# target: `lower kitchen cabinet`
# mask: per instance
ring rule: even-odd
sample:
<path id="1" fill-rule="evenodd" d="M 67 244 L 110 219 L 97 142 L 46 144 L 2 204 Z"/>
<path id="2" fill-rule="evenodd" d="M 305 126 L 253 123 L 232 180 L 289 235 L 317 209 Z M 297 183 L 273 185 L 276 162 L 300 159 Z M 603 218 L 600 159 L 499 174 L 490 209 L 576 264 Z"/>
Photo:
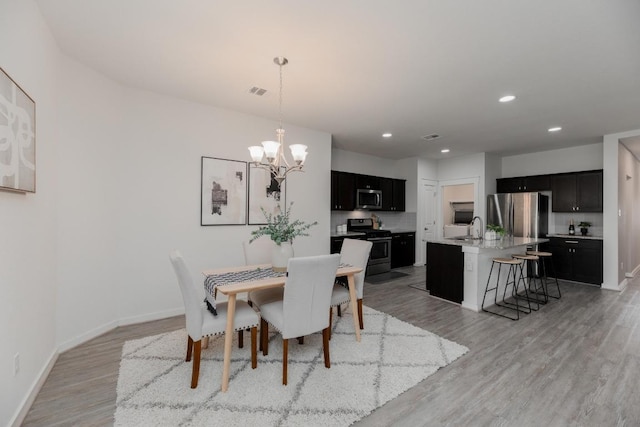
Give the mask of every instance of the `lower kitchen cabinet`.
<path id="1" fill-rule="evenodd" d="M 415 232 L 410 232 L 406 233 L 392 233 L 391 258 L 391 268 L 395 268 L 414 265 L 415 259 Z"/>
<path id="2" fill-rule="evenodd" d="M 551 237 L 546 245 L 542 246 L 547 250 L 553 254 L 553 261 L 556 273 L 558 279 L 562 279 L 592 284 L 601 285 L 603 278 L 603 256 L 602 241 L 600 240 L 573 238 L 563 238 Z"/>
<path id="3" fill-rule="evenodd" d="M 428 242 L 427 247 L 426 280 L 426 287 L 432 296 L 442 298 L 457 303 L 461 303 L 463 299 L 463 273 L 464 257 L 461 246 L 457 245 L 440 244 Z"/>

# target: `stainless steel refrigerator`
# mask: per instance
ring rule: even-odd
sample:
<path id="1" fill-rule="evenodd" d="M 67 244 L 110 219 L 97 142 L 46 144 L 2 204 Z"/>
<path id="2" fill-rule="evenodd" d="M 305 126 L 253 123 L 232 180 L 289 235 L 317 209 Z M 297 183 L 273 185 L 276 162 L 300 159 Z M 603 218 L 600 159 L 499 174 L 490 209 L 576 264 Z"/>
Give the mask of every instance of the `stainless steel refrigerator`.
<path id="1" fill-rule="evenodd" d="M 487 202 L 487 225 L 499 225 L 504 228 L 506 236 L 523 237 L 546 237 L 548 230 L 548 196 L 535 192 L 529 193 L 504 193 L 489 195 Z"/>

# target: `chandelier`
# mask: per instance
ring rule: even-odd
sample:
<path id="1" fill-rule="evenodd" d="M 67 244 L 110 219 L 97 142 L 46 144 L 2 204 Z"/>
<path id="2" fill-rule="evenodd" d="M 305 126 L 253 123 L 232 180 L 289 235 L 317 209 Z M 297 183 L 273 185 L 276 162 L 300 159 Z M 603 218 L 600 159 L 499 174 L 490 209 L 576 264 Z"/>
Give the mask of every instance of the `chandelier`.
<path id="1" fill-rule="evenodd" d="M 307 155 L 307 146 L 302 144 L 293 144 L 289 146 L 293 160 L 291 164 L 286 159 L 284 153 L 284 135 L 285 131 L 282 125 L 282 103 L 283 83 L 282 72 L 283 68 L 288 62 L 287 58 L 283 57 L 276 57 L 273 62 L 279 66 L 280 87 L 279 88 L 279 127 L 276 131 L 277 141 L 263 141 L 260 146 L 252 146 L 248 147 L 252 160 L 251 167 L 259 167 L 268 170 L 279 186 L 286 178 L 287 174 L 293 171 L 301 171 Z"/>

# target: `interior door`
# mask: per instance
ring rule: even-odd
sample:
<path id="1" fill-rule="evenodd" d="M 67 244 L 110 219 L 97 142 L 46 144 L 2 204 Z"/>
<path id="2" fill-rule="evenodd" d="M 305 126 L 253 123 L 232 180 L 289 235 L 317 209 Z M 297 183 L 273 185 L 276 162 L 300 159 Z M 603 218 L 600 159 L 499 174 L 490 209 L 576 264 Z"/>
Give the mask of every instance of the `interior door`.
<path id="1" fill-rule="evenodd" d="M 437 210 L 437 199 L 436 182 L 431 181 L 423 183 L 423 219 L 421 236 L 420 253 L 422 264 L 426 264 L 426 242 L 429 240 L 434 240 L 437 234 L 436 229 L 436 222 L 437 218 L 436 214 Z"/>

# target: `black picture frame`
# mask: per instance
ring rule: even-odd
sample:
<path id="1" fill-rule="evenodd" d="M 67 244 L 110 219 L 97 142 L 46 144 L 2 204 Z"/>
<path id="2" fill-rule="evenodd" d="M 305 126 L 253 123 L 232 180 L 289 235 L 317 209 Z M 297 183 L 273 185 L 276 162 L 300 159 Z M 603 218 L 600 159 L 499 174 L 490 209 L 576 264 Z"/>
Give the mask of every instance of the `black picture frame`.
<path id="1" fill-rule="evenodd" d="M 228 225 L 245 225 L 247 220 L 247 203 L 248 187 L 247 162 L 202 156 L 201 161 L 201 226 Z"/>

